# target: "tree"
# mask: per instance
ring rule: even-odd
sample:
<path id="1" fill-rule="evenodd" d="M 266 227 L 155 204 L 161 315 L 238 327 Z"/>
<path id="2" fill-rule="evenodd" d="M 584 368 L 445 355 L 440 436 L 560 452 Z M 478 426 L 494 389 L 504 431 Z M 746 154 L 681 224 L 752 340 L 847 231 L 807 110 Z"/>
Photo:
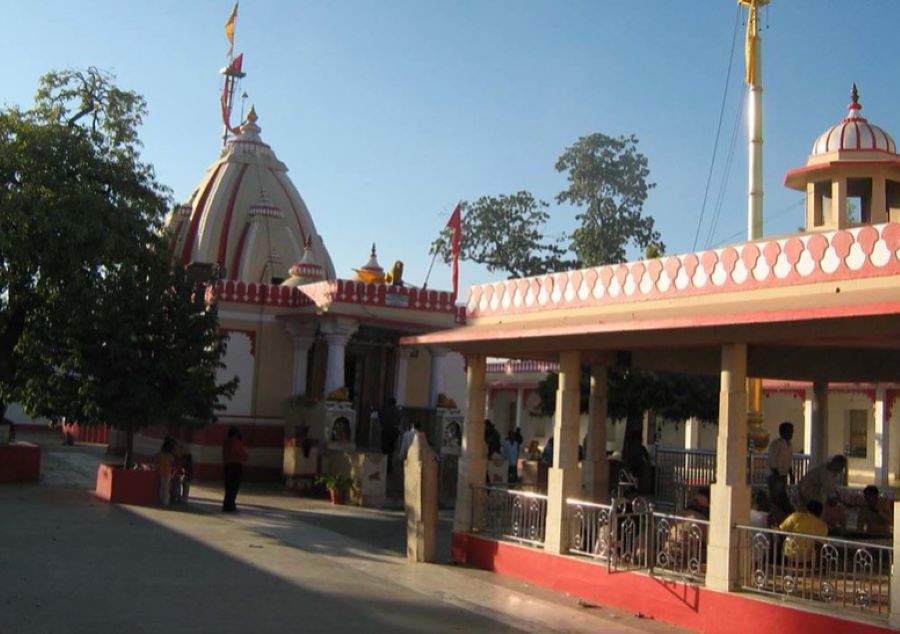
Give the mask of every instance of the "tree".
<path id="1" fill-rule="evenodd" d="M 630 447 L 640 436 L 644 412 L 649 410 L 666 420 L 682 421 L 694 417 L 703 421 L 716 422 L 718 418 L 719 377 L 638 370 L 629 368 L 611 368 L 608 374 L 608 417 L 613 420 L 625 420 L 623 456 L 631 455 Z M 540 416 L 552 416 L 555 412 L 558 383 L 558 373 L 550 373 L 539 383 L 536 391 L 540 399 L 534 413 Z M 581 412 L 587 412 L 590 392 L 590 376 L 587 368 L 582 368 L 580 379 Z"/>
<path id="2" fill-rule="evenodd" d="M 634 245 L 651 254 L 661 254 L 665 249 L 651 217 L 643 215 L 643 205 L 653 184 L 647 182 L 649 172 L 647 158 L 636 150 L 638 141 L 635 136 L 613 138 L 597 133 L 581 138 L 561 155 L 556 164 L 557 171 L 567 172 L 569 187 L 556 196 L 557 203 L 567 203 L 584 208 L 575 216 L 579 224 L 571 233 L 555 239 L 546 237 L 544 228 L 549 217 L 548 204 L 524 190 L 512 195 L 484 196 L 473 202 L 462 202 L 462 242 L 460 258 L 485 265 L 489 271 L 502 271 L 513 277 L 525 277 L 572 268 L 614 263 L 625 260 L 627 247 Z M 439 254 L 446 263 L 451 259 L 449 241 L 445 234 L 432 243 L 430 252 Z"/>
<path id="3" fill-rule="evenodd" d="M 566 253 L 559 240 L 545 237 L 543 228 L 549 218 L 546 202 L 537 200 L 527 190 L 511 195 L 484 196 L 471 203 L 466 201 L 461 202 L 462 222 L 462 237 L 459 258 L 483 264 L 490 272 L 501 271 L 513 277 L 524 277 L 536 275 L 563 268 L 565 264 L 561 257 Z M 431 246 L 430 253 L 439 253 L 446 262 L 450 261 L 450 242 L 445 235 L 438 238 Z"/>
<path id="4" fill-rule="evenodd" d="M 215 384 L 223 353 L 215 310 L 204 305 L 202 290 L 188 285 L 182 270 L 171 268 L 159 230 L 169 203 L 168 191 L 155 180 L 152 167 L 140 161 L 137 128 L 146 111 L 142 97 L 115 87 L 111 76 L 95 69 L 47 74 L 43 79 L 33 110 L 8 109 L 0 112 L 0 409 L 15 399 L 31 414 L 74 419 L 86 424 L 106 422 L 132 431 L 152 422 L 207 422 L 213 419 L 218 400 L 233 393 L 236 383 Z"/>
<path id="5" fill-rule="evenodd" d="M 643 205 L 653 184 L 647 182 L 649 172 L 647 158 L 637 150 L 638 139 L 633 135 L 613 138 L 600 133 L 595 133 L 581 138 L 562 153 L 555 166 L 558 172 L 567 172 L 569 187 L 556 196 L 557 203 L 569 203 L 583 208 L 576 218 L 580 225 L 572 234 L 571 248 L 583 267 L 622 262 L 626 259 L 626 249 L 630 243 L 644 250 L 653 243 L 664 249 L 652 217 L 643 215 Z"/>

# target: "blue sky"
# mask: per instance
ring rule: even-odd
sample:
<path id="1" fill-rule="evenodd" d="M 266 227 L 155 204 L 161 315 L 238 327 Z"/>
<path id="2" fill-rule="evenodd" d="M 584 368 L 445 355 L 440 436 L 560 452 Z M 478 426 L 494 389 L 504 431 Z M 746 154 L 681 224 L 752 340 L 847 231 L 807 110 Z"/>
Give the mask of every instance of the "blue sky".
<path id="1" fill-rule="evenodd" d="M 454 1 L 373 0 L 309 1 L 242 0 L 236 31 L 236 50 L 245 53 L 244 89 L 257 109 L 263 137 L 288 166 L 342 277 L 365 262 L 371 242 L 377 242 L 382 265 L 404 259 L 407 281 L 421 284 L 430 260 L 426 250 L 458 200 L 527 189 L 551 204 L 551 233 L 572 230 L 576 209 L 551 202 L 566 182 L 552 167 L 563 149 L 587 133 L 637 134 L 655 184 L 644 210 L 655 218 L 669 254 L 692 250 L 719 117 L 738 8 L 733 0 Z M 113 1 L 24 3 L 0 0 L 4 24 L 0 50 L 5 61 L 0 99 L 5 105 L 29 105 L 40 75 L 50 69 L 95 65 L 116 73 L 120 86 L 143 93 L 151 113 L 142 131 L 145 157 L 180 201 L 186 198 L 220 150 L 218 95 L 227 46 L 223 27 L 233 4 L 227 0 L 130 2 Z M 765 175 L 765 234 L 792 232 L 802 224 L 802 195 L 782 187 L 785 170 L 804 165 L 815 137 L 843 117 L 852 81 L 858 83 L 865 116 L 894 135 L 900 135 L 900 85 L 897 81 L 896 26 L 900 21 L 900 4 L 894 0 L 869 0 L 852 6 L 836 0 L 774 0 L 763 16 Z M 741 120 L 716 230 L 708 240 L 743 89 L 742 20 L 728 89 L 717 162 L 698 247 L 742 240 L 746 231 L 746 129 Z M 469 263 L 461 264 L 461 286 L 500 278 Z M 437 264 L 430 286 L 449 287 L 449 267 Z"/>

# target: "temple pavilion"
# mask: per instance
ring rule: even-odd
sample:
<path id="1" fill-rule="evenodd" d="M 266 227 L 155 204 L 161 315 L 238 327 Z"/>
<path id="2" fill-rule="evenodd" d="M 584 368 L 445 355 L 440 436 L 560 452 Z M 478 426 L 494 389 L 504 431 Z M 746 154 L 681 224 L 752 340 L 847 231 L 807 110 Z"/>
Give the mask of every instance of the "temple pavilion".
<path id="1" fill-rule="evenodd" d="M 479 285 L 468 290 L 466 325 L 403 339 L 408 345 L 448 347 L 466 356 L 467 403 L 453 539 L 456 560 L 706 632 L 756 632 L 765 627 L 783 631 L 875 632 L 900 624 L 900 583 L 891 566 L 896 537 L 872 541 L 817 540 L 808 560 L 798 563 L 786 534 L 750 526 L 751 486 L 748 464 L 748 377 L 760 377 L 767 385 L 808 385 L 811 404 L 805 434 L 816 462 L 843 451 L 845 420 L 829 420 L 828 386 L 835 383 L 870 386 L 874 416 L 873 448 L 878 479 L 885 485 L 892 453 L 890 435 L 900 356 L 900 161 L 891 135 L 863 118 L 855 86 L 847 115 L 817 138 L 805 166 L 788 172 L 784 184 L 806 193 L 805 229 L 795 234 L 757 239 L 711 250 Z M 611 366 L 720 375 L 719 414 L 708 520 L 687 520 L 623 498 L 611 500 L 607 448 L 607 372 Z M 506 358 L 527 372 L 559 367 L 559 386 L 552 432 L 554 446 L 546 493 L 486 488 L 485 421 L 488 357 Z M 584 365 L 591 370 L 585 458 L 579 464 L 579 378 Z"/>

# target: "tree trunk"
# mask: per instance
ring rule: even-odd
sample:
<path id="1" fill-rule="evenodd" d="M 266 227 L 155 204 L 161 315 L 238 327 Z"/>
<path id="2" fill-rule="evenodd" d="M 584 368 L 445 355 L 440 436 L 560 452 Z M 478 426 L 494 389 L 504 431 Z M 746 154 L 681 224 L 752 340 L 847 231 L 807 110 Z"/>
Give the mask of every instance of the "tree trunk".
<path id="1" fill-rule="evenodd" d="M 133 429 L 129 428 L 126 431 L 126 442 L 124 462 L 124 467 L 127 469 L 133 467 L 133 453 L 134 433 Z"/>

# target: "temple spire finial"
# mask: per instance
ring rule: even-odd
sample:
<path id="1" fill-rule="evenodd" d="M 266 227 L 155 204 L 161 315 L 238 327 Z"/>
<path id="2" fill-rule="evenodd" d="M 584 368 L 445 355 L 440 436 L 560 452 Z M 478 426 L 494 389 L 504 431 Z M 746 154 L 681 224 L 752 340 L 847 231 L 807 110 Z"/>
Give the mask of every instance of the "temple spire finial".
<path id="1" fill-rule="evenodd" d="M 861 104 L 859 104 L 859 96 L 857 86 L 854 81 L 852 85 L 851 96 L 851 103 L 848 107 L 849 110 L 861 110 L 862 108 Z"/>

